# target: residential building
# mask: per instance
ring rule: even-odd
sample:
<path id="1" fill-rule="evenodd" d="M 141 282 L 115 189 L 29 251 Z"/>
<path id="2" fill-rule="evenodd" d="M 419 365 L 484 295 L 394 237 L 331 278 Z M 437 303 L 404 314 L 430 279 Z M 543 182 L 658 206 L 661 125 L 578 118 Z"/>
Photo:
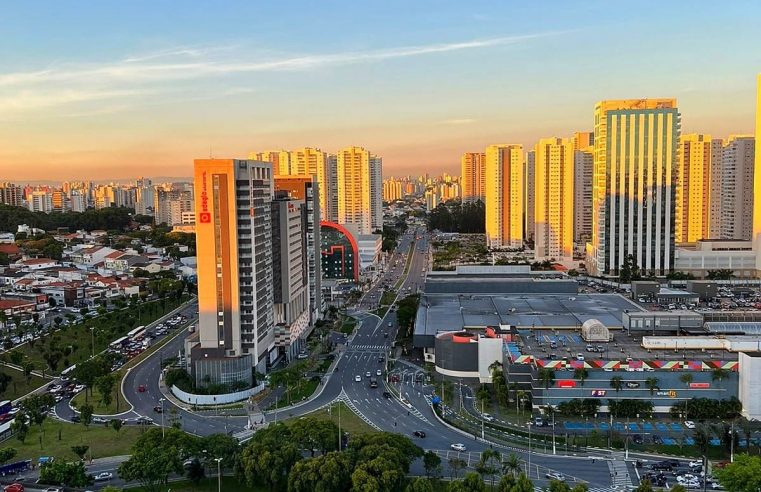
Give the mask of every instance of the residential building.
<path id="1" fill-rule="evenodd" d="M 6 182 L 4 183 L 0 183 L 0 204 L 15 206 L 23 206 L 23 188 L 12 183 Z"/>
<path id="2" fill-rule="evenodd" d="M 517 143 L 506 145 L 491 145 L 487 147 L 485 155 L 485 170 L 484 174 L 485 192 L 485 229 L 487 246 L 491 248 L 521 248 L 523 244 L 524 196 L 524 166 L 523 147 Z"/>
<path id="3" fill-rule="evenodd" d="M 264 373 L 276 356 L 274 335 L 271 208 L 273 192 L 272 164 L 258 161 L 230 159 L 201 159 L 194 162 L 194 169 L 199 316 L 198 341 L 191 349 L 191 366 L 197 384 L 243 382 L 252 383 L 252 367 Z"/>
<path id="4" fill-rule="evenodd" d="M 753 213 L 749 212 L 754 210 L 754 197 L 755 139 L 750 135 L 731 135 L 724 144 L 722 151 L 721 165 L 722 169 L 721 186 L 721 217 L 719 237 L 725 239 L 741 239 L 750 240 L 753 232 Z"/>
<path id="5" fill-rule="evenodd" d="M 575 132 L 572 138 L 573 148 L 574 151 L 588 149 L 592 149 L 594 142 L 594 132 Z"/>
<path id="6" fill-rule="evenodd" d="M 714 161 L 715 147 L 720 147 L 720 141 L 712 139 L 710 135 L 693 133 L 681 136 L 680 143 L 678 177 L 676 191 L 676 209 L 675 222 L 676 232 L 675 239 L 676 243 L 691 243 L 701 239 L 708 239 L 710 235 L 710 224 L 712 195 L 718 191 L 711 188 L 712 167 L 720 165 L 720 162 Z"/>
<path id="7" fill-rule="evenodd" d="M 309 297 L 307 286 L 307 273 L 305 257 L 302 210 L 301 202 L 289 199 L 286 191 L 276 193 L 275 199 L 271 202 L 272 220 L 272 252 L 274 319 L 275 344 L 290 360 L 300 351 L 305 343 L 305 335 L 310 324 Z"/>
<path id="8" fill-rule="evenodd" d="M 524 166 L 524 221 L 523 232 L 525 240 L 532 242 L 535 238 L 535 151 L 531 150 L 526 153 L 526 158 Z"/>
<path id="9" fill-rule="evenodd" d="M 190 212 L 194 212 L 193 191 L 173 188 L 168 189 L 162 188 L 157 188 L 154 193 L 154 204 L 153 208 L 156 225 L 164 223 L 168 225 L 183 224 L 183 213 Z"/>
<path id="10" fill-rule="evenodd" d="M 27 202 L 29 210 L 33 212 L 43 212 L 48 213 L 53 211 L 52 195 L 49 192 L 42 190 L 34 191 L 28 196 Z"/>
<path id="11" fill-rule="evenodd" d="M 471 202 L 480 200 L 484 201 L 484 169 L 485 153 L 473 152 L 467 152 L 462 155 L 461 162 L 461 170 L 462 190 L 461 190 L 463 202 Z"/>
<path id="12" fill-rule="evenodd" d="M 291 153 L 285 150 L 280 150 L 276 151 L 267 151 L 259 153 L 252 153 L 249 155 L 249 159 L 271 163 L 275 175 L 287 175 L 291 174 Z"/>
<path id="13" fill-rule="evenodd" d="M 135 197 L 135 210 L 136 214 L 145 215 L 153 215 L 154 211 L 154 188 L 150 179 L 141 177 L 136 180 Z"/>
<path id="14" fill-rule="evenodd" d="M 591 240 L 592 226 L 592 190 L 594 154 L 590 146 L 585 148 L 574 151 L 574 202 L 573 206 L 574 220 L 574 240 L 577 250 L 583 252 L 585 248 L 586 243 Z"/>
<path id="15" fill-rule="evenodd" d="M 286 192 L 291 199 L 299 202 L 302 216 L 302 228 L 304 251 L 304 266 L 306 270 L 307 285 L 309 294 L 310 324 L 313 325 L 321 316 L 323 309 L 321 289 L 322 280 L 320 260 L 321 242 L 320 225 L 321 217 L 319 184 L 314 176 L 303 176 L 276 176 L 274 186 L 276 192 Z"/>
<path id="16" fill-rule="evenodd" d="M 626 257 L 633 255 L 636 263 L 646 275 L 664 275 L 673 269 L 675 228 L 675 186 L 680 128 L 680 118 L 675 99 L 634 99 L 630 100 L 611 100 L 599 102 L 595 107 L 592 238 L 587 247 L 587 269 L 594 275 L 617 275 Z"/>
<path id="17" fill-rule="evenodd" d="M 540 139 L 535 148 L 535 238 L 535 256 L 538 261 L 552 259 L 569 261 L 573 258 L 574 226 L 574 155 L 572 139 L 552 138 Z"/>
<path id="18" fill-rule="evenodd" d="M 398 179 L 392 178 L 383 181 L 383 200 L 387 202 L 397 201 L 401 199 L 403 195 L 403 190 L 402 181 Z"/>
<path id="19" fill-rule="evenodd" d="M 382 229 L 382 159 L 361 147 L 348 147 L 338 152 L 337 159 L 338 223 L 345 226 L 357 234 L 370 234 L 377 230 Z"/>

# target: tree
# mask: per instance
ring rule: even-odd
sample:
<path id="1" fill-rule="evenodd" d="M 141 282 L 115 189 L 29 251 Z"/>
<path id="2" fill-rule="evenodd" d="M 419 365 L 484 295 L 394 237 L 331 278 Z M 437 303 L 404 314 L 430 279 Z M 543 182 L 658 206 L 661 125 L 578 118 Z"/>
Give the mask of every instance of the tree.
<path id="1" fill-rule="evenodd" d="M 659 381 L 659 379 L 655 377 L 649 377 L 645 379 L 645 384 L 650 391 L 650 395 L 652 396 L 658 387 Z"/>
<path id="2" fill-rule="evenodd" d="M 508 474 L 506 474 L 501 477 L 496 489 L 499 492 L 511 492 L 516 483 L 515 476 Z"/>
<path id="3" fill-rule="evenodd" d="M 299 461 L 293 467 L 288 477 L 288 492 L 310 492 L 317 490 L 324 492 L 339 492 L 350 489 L 352 462 L 349 454 L 342 452 L 332 452 L 325 455 Z"/>
<path id="4" fill-rule="evenodd" d="M 29 427 L 23 418 L 16 418 L 11 425 L 11 430 L 18 440 L 23 443 L 28 435 Z"/>
<path id="5" fill-rule="evenodd" d="M 40 472 L 40 482 L 45 484 L 60 485 L 67 487 L 84 487 L 92 483 L 92 479 L 87 473 L 85 469 L 84 462 L 68 463 L 60 460 L 56 460 L 42 465 Z"/>
<path id="6" fill-rule="evenodd" d="M 640 482 L 639 486 L 634 489 L 633 488 L 634 492 L 653 492 L 653 490 L 651 482 L 649 479 L 643 478 Z"/>
<path id="7" fill-rule="evenodd" d="M 71 450 L 74 454 L 78 456 L 80 460 L 83 460 L 86 454 L 89 449 L 89 445 L 73 445 L 75 446 L 71 446 Z"/>
<path id="8" fill-rule="evenodd" d="M 501 468 L 501 453 L 493 449 L 486 449 L 481 453 L 481 457 L 475 468 L 478 473 L 485 478 L 486 476 L 490 477 L 490 482 L 492 489 L 494 486 L 495 477 L 499 472 Z"/>
<path id="9" fill-rule="evenodd" d="M 693 381 L 693 375 L 688 372 L 681 375 L 680 374 L 679 380 L 683 383 L 684 383 L 688 388 L 690 385 Z"/>
<path id="10" fill-rule="evenodd" d="M 194 438 L 176 429 L 166 429 L 163 438 L 161 429 L 155 428 L 147 431 L 139 437 L 132 449 L 132 454 L 129 460 L 120 465 L 118 471 L 119 476 L 127 481 L 138 481 L 146 492 L 160 492 L 166 484 L 170 474 L 182 474 L 183 470 L 182 460 L 193 450 L 197 447 Z"/>
<path id="11" fill-rule="evenodd" d="M 186 471 L 186 476 L 196 487 L 205 476 L 205 471 L 204 467 L 196 457 L 190 463 Z"/>
<path id="12" fill-rule="evenodd" d="M 94 384 L 100 395 L 100 402 L 107 407 L 109 406 L 113 398 L 112 394 L 116 381 L 113 373 L 109 373 L 95 379 Z"/>
<path id="13" fill-rule="evenodd" d="M 545 389 L 548 389 L 551 384 L 553 384 L 555 377 L 554 371 L 552 369 L 543 367 L 539 369 L 538 374 L 539 381 L 541 382 Z"/>
<path id="14" fill-rule="evenodd" d="M 524 473 L 521 473 L 517 480 L 515 485 L 510 492 L 533 492 L 534 488 L 533 484 Z"/>
<path id="15" fill-rule="evenodd" d="M 549 485 L 548 492 L 571 492 L 570 486 L 565 482 L 561 480 L 551 480 Z"/>
<path id="16" fill-rule="evenodd" d="M 33 371 L 35 367 L 33 362 L 32 361 L 28 361 L 23 364 L 23 369 L 24 375 L 27 379 L 27 383 L 31 383 L 32 371 Z"/>
<path id="17" fill-rule="evenodd" d="M 110 425 L 117 433 L 118 434 L 123 425 L 122 420 L 120 419 L 114 419 L 110 420 Z"/>
<path id="18" fill-rule="evenodd" d="M 24 354 L 19 351 L 14 350 L 10 352 L 10 359 L 12 363 L 18 366 L 21 366 L 23 359 L 23 355 Z"/>
<path id="19" fill-rule="evenodd" d="M 433 476 L 438 476 L 441 470 L 441 458 L 435 453 L 431 451 L 426 451 L 423 457 L 423 462 L 426 475 L 429 479 Z"/>
<path id="20" fill-rule="evenodd" d="M 459 458 L 450 458 L 448 461 L 449 468 L 451 473 L 451 478 L 454 479 L 459 476 L 459 471 L 467 467 L 467 463 L 463 459 Z"/>
<path id="21" fill-rule="evenodd" d="M 291 468 L 301 459 L 301 454 L 289 428 L 284 423 L 279 423 L 256 432 L 248 444 L 241 453 L 239 469 L 239 474 L 243 476 L 249 486 L 262 485 L 271 490 L 279 490 L 284 488 Z"/>
<path id="22" fill-rule="evenodd" d="M 502 464 L 502 473 L 505 475 L 509 475 L 515 478 L 520 473 L 521 467 L 520 461 L 517 455 L 511 453 L 508 457 Z"/>
<path id="23" fill-rule="evenodd" d="M 433 486 L 430 480 L 420 477 L 418 477 L 410 482 L 410 484 L 406 487 L 405 492 L 434 492 Z"/>
<path id="24" fill-rule="evenodd" d="M 12 459 L 17 455 L 17 450 L 11 447 L 7 447 L 5 448 L 0 449 L 0 463 L 4 463 L 11 460 Z"/>
<path id="25" fill-rule="evenodd" d="M 677 484 L 670 489 L 670 492 L 688 492 L 686 488 L 684 486 Z"/>
<path id="26" fill-rule="evenodd" d="M 707 279 L 714 280 L 730 280 L 733 276 L 733 270 L 727 269 L 719 269 L 717 270 L 708 270 L 706 276 Z"/>
<path id="27" fill-rule="evenodd" d="M 84 404 L 80 406 L 80 412 L 81 422 L 87 429 L 89 426 L 92 421 L 94 410 L 93 406 L 90 404 Z"/>
<path id="28" fill-rule="evenodd" d="M 589 374 L 587 369 L 583 367 L 579 368 L 574 369 L 574 378 L 579 380 L 582 387 L 583 385 L 584 387 L 584 381 L 588 378 Z"/>
<path id="29" fill-rule="evenodd" d="M 729 377 L 729 371 L 725 369 L 719 367 L 712 369 L 712 380 L 721 382 L 725 378 Z"/>
<path id="30" fill-rule="evenodd" d="M 750 456 L 746 454 L 740 454 L 735 457 L 735 461 L 722 469 L 714 469 L 714 473 L 722 486 L 727 492 L 755 492 L 761 489 L 761 457 L 757 456 Z"/>
<path id="31" fill-rule="evenodd" d="M 610 383 L 610 387 L 614 389 L 617 393 L 622 389 L 623 385 L 623 378 L 620 376 L 615 376 L 611 378 Z"/>
<path id="32" fill-rule="evenodd" d="M 308 450 L 314 456 L 315 450 L 319 450 L 321 454 L 325 454 L 330 451 L 337 450 L 338 432 L 338 427 L 334 422 L 327 420 L 322 420 L 312 417 L 305 417 L 297 420 L 290 427 L 293 439 L 297 442 L 301 449 Z"/>

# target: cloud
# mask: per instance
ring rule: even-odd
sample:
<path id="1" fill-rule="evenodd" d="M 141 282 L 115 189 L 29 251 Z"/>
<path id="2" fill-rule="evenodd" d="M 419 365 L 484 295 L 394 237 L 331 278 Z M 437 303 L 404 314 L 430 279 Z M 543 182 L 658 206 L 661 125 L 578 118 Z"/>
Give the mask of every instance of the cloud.
<path id="1" fill-rule="evenodd" d="M 375 50 L 355 51 L 262 59 L 253 59 L 248 52 L 238 50 L 236 46 L 179 47 L 138 55 L 133 55 L 114 62 L 77 64 L 62 64 L 38 70 L 0 73 L 0 111 L 15 113 L 38 110 L 55 106 L 99 100 L 149 95 L 151 87 L 164 83 L 223 77 L 230 75 L 266 72 L 305 71 L 357 64 L 382 62 L 392 60 L 511 45 L 560 34 L 559 31 L 445 43 L 440 43 Z M 245 88 L 234 90 L 226 95 L 240 94 L 250 90 Z M 162 87 L 158 92 L 166 92 L 168 88 Z"/>

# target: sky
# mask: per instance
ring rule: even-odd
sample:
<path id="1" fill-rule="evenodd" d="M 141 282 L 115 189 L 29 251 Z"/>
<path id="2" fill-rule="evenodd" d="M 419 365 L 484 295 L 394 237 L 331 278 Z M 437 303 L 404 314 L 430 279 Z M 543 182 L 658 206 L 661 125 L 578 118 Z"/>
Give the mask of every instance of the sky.
<path id="1" fill-rule="evenodd" d="M 384 175 L 459 173 L 460 154 L 496 143 L 520 143 L 529 148 L 541 137 L 561 136 L 592 129 L 594 103 L 607 98 L 676 97 L 679 103 L 683 132 L 706 132 L 718 137 L 753 132 L 756 75 L 761 69 L 761 2 L 747 1 L 573 1 L 330 1 L 116 1 L 40 0 L 4 4 L 0 25 L 0 180 L 27 181 L 89 179 L 125 179 L 137 176 L 190 176 L 194 157 L 244 158 L 252 151 L 311 146 L 331 152 L 350 145 L 360 145 L 383 157 Z"/>

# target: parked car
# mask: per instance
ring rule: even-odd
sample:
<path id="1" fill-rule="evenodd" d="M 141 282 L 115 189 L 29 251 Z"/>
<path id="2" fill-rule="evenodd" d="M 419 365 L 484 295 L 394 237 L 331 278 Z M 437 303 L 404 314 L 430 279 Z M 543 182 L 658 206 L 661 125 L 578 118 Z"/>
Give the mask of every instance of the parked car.
<path id="1" fill-rule="evenodd" d="M 694 421 L 689 421 L 689 420 L 684 422 L 685 427 L 689 429 L 695 429 L 696 427 L 696 423 L 695 425 Z"/>
<path id="2" fill-rule="evenodd" d="M 97 481 L 105 481 L 109 480 L 113 478 L 113 474 L 109 472 L 101 472 L 94 476 L 94 480 Z"/>

